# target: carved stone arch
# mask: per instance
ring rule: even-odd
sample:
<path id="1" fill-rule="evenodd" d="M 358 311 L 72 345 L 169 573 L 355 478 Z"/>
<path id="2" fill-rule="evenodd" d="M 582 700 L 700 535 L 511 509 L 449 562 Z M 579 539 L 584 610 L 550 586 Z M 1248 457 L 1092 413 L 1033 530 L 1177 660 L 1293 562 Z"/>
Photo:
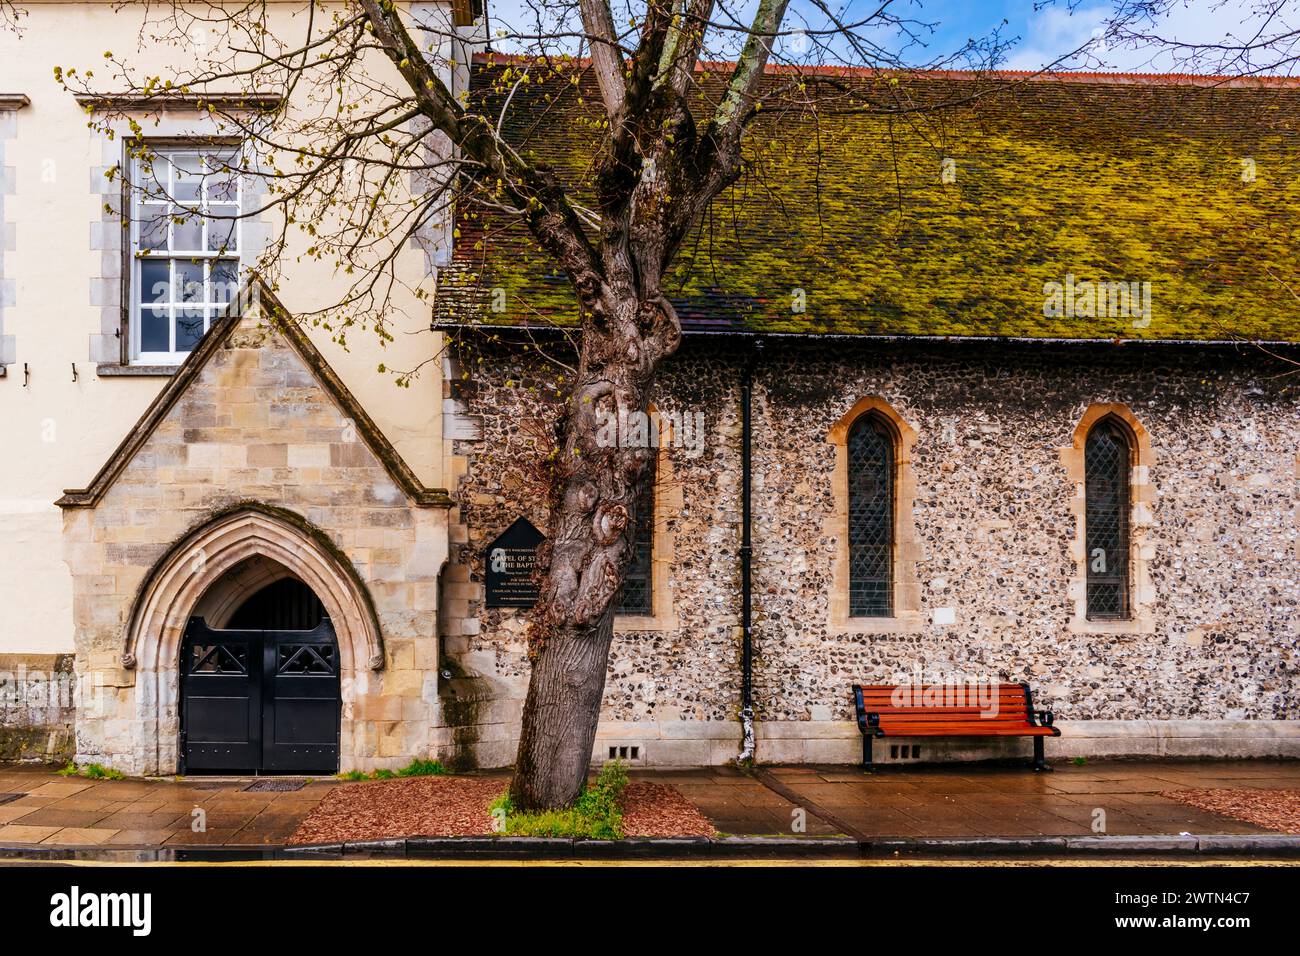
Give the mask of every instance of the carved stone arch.
<path id="1" fill-rule="evenodd" d="M 1150 467 L 1153 463 L 1153 455 L 1149 433 L 1129 407 L 1121 403 L 1096 403 L 1087 408 L 1077 424 L 1072 436 L 1072 447 L 1081 451 L 1085 447 L 1088 435 L 1097 424 L 1104 420 L 1115 421 L 1129 437 L 1135 467 Z"/>
<path id="2" fill-rule="evenodd" d="M 1149 634 L 1154 632 L 1155 624 L 1151 609 L 1154 602 L 1154 586 L 1149 571 L 1155 548 L 1153 537 L 1155 489 L 1150 476 L 1155 457 L 1149 432 L 1129 406 L 1122 403 L 1104 402 L 1087 406 L 1073 431 L 1070 446 L 1060 449 L 1061 460 L 1074 489 L 1070 509 L 1075 519 L 1075 534 L 1070 548 L 1075 570 L 1068 589 L 1073 610 L 1068 629 L 1073 633 L 1092 634 Z M 1124 619 L 1089 620 L 1087 613 L 1086 476 L 1085 451 L 1089 434 L 1101 422 L 1114 422 L 1128 436 L 1131 453 L 1129 542 L 1130 614 Z"/>
<path id="3" fill-rule="evenodd" d="M 828 625 L 833 632 L 870 634 L 911 633 L 919 630 L 923 623 L 920 606 L 920 585 L 916 575 L 916 566 L 921 554 L 913 513 L 916 483 L 912 460 L 918 431 L 882 396 L 864 396 L 831 426 L 826 440 L 835 448 L 835 468 L 833 482 L 835 509 L 824 530 L 835 542 Z M 855 424 L 868 416 L 882 423 L 894 438 L 895 501 L 894 508 L 893 615 L 889 617 L 852 617 L 849 610 L 850 550 L 848 528 L 849 502 L 849 436 Z"/>
<path id="4" fill-rule="evenodd" d="M 295 513 L 257 503 L 243 503 L 213 516 L 180 538 L 154 565 L 137 594 L 128 621 L 121 658 L 123 667 L 145 671 L 174 670 L 185 626 L 207 590 L 229 572 L 253 558 L 265 558 L 301 580 L 317 594 L 333 624 L 340 646 L 340 662 L 344 673 L 382 669 L 384 662 L 382 634 L 368 590 L 346 556 L 319 530 Z"/>

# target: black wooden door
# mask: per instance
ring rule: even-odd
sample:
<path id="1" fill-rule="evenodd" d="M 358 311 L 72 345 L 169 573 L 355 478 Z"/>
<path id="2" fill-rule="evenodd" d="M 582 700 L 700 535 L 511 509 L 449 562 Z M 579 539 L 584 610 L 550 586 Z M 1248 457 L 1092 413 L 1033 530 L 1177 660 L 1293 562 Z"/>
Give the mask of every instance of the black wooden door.
<path id="1" fill-rule="evenodd" d="M 292 773 L 332 773 L 337 772 L 340 700 L 340 683 L 337 647 L 330 620 L 326 618 L 312 631 L 263 631 L 265 692 L 262 713 L 262 769 L 269 772 Z"/>
<path id="2" fill-rule="evenodd" d="M 214 630 L 200 618 L 191 619 L 182 646 L 180 674 L 182 772 L 285 773 L 333 773 L 337 771 L 340 700 L 340 679 L 337 643 L 328 617 L 311 631 Z"/>
<path id="3" fill-rule="evenodd" d="M 216 631 L 209 629 L 201 618 L 194 618 L 188 625 L 182 647 L 180 672 L 181 686 L 182 772 L 215 771 L 254 772 L 260 766 L 262 695 L 262 650 L 261 631 Z"/>

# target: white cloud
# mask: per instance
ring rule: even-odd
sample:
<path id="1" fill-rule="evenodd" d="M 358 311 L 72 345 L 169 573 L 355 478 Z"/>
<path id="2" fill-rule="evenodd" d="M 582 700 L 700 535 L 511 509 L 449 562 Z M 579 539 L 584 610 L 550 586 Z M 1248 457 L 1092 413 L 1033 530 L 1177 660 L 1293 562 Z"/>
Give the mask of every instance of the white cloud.
<path id="1" fill-rule="evenodd" d="M 1103 30 L 1112 8 L 1106 4 L 1072 11 L 1064 7 L 1049 6 L 1029 16 L 1027 36 L 1011 55 L 1005 66 L 1010 69 L 1036 70 L 1052 64 L 1071 53 L 1091 43 L 1098 30 Z M 1062 66 L 1081 66 L 1080 58 L 1063 61 Z"/>
<path id="2" fill-rule="evenodd" d="M 1062 6 L 1050 6 L 1029 17 L 1026 38 L 1005 64 L 1010 69 L 1037 70 L 1061 60 L 1060 69 L 1113 70 L 1140 72 L 1216 72 L 1220 64 L 1211 58 L 1189 62 L 1186 54 L 1159 43 L 1142 42 L 1139 36 L 1155 36 L 1164 40 L 1185 43 L 1220 43 L 1231 37 L 1251 37 L 1260 28 L 1255 5 L 1249 0 L 1185 0 L 1174 5 L 1159 20 L 1120 31 L 1118 40 L 1112 28 L 1113 7 L 1103 3 L 1070 11 Z M 1087 49 L 1080 56 L 1067 56 L 1086 45 Z M 1273 31 L 1284 31 L 1286 26 L 1274 22 Z"/>

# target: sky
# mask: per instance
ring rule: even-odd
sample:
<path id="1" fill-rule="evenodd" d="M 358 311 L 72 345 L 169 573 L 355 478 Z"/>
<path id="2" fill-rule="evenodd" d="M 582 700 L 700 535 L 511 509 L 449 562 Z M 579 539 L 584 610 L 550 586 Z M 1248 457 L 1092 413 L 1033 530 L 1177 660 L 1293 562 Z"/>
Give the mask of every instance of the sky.
<path id="1" fill-rule="evenodd" d="M 894 0 L 890 8 L 897 15 L 924 24 L 925 45 L 911 45 L 904 55 L 909 65 L 930 65 L 937 59 L 960 49 L 968 39 L 980 40 L 998 31 L 1005 40 L 1012 42 L 1000 66 L 1007 69 L 1039 69 L 1056 63 L 1059 68 L 1145 72 L 1217 72 L 1204 63 L 1192 63 L 1164 47 L 1118 42 L 1104 34 L 1113 13 L 1112 0 Z M 1260 25 L 1255 12 L 1262 0 L 1171 0 L 1167 13 L 1151 29 L 1166 38 L 1193 43 L 1218 43 L 1230 37 L 1253 35 Z M 520 17 L 531 0 L 487 0 L 493 27 L 532 22 Z M 833 6 L 850 14 L 878 6 L 879 0 L 830 0 Z M 1279 32 L 1300 28 L 1300 15 L 1293 10 L 1270 26 Z M 808 0 L 792 0 L 791 12 L 813 9 Z M 1084 54 L 1061 60 L 1084 45 L 1091 44 Z M 896 49 L 898 44 L 882 37 L 882 45 Z M 510 49 L 510 43 L 497 40 L 497 49 Z M 740 0 L 741 10 L 753 0 Z"/>

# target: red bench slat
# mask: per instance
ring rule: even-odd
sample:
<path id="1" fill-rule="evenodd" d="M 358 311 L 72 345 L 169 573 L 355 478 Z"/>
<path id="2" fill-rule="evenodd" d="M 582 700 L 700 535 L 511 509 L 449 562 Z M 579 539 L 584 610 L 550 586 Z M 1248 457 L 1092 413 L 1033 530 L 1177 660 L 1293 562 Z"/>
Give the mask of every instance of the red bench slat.
<path id="1" fill-rule="evenodd" d="M 882 721 L 881 728 L 890 736 L 950 736 L 954 737 L 971 736 L 1054 736 L 1052 728 L 1035 726 L 1027 723 L 1001 724 L 996 726 L 955 724 L 950 723 L 938 724 L 927 724 L 923 723 L 891 726 Z"/>
<path id="2" fill-rule="evenodd" d="M 864 764 L 870 765 L 872 737 L 1029 737 L 1035 740 L 1035 769 L 1047 769 L 1042 752 L 1042 738 L 1061 735 L 1058 728 L 1035 721 L 1031 692 L 1027 684 L 996 684 L 858 685 L 853 688 L 860 729 L 864 738 Z"/>

